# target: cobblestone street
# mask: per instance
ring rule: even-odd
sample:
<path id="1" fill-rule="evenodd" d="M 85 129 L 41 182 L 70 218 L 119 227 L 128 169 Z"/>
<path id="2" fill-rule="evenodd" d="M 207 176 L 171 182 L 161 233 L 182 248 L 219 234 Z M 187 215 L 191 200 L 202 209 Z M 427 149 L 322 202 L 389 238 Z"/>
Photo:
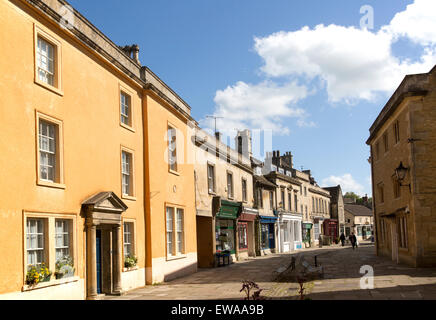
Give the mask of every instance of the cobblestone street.
<path id="1" fill-rule="evenodd" d="M 235 263 L 230 266 L 213 269 L 201 269 L 195 274 L 163 284 L 143 288 L 132 291 L 121 297 L 107 297 L 110 300 L 200 300 L 243 299 L 244 294 L 240 292 L 242 279 L 255 281 L 263 290 L 262 295 L 268 299 L 298 299 L 297 291 L 300 286 L 296 283 L 283 283 L 273 282 L 274 274 L 290 264 L 291 256 L 303 254 L 306 260 L 313 263 L 315 254 L 319 263 L 323 266 L 325 271 L 323 279 L 310 282 L 305 285 L 308 298 L 315 300 L 347 300 L 372 299 L 376 300 L 421 299 L 431 300 L 436 299 L 436 268 L 426 269 L 409 267 L 395 264 L 387 258 L 374 256 L 375 249 L 373 245 L 367 243 L 354 251 L 349 247 L 343 247 L 336 246 L 320 248 L 308 249 L 291 254 L 278 254 L 266 256 Z M 374 267 L 374 289 L 360 290 L 361 275 L 359 270 L 364 264 Z"/>

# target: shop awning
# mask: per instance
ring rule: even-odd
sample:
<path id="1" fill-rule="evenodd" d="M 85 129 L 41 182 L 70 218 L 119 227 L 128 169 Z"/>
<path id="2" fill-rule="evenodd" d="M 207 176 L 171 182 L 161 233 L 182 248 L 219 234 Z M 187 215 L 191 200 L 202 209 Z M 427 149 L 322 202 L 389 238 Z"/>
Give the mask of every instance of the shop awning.
<path id="1" fill-rule="evenodd" d="M 257 209 L 255 209 L 247 207 L 242 207 L 242 211 L 238 219 L 238 220 L 243 221 L 252 221 L 256 220 L 257 217 L 259 212 Z"/>
<path id="2" fill-rule="evenodd" d="M 278 218 L 277 217 L 265 216 L 259 216 L 260 218 L 260 222 L 263 223 L 274 223 L 276 222 Z"/>
<path id="3" fill-rule="evenodd" d="M 242 204 L 241 203 L 233 202 L 225 200 L 221 200 L 221 205 L 216 217 L 220 218 L 233 219 L 237 219 L 242 206 Z"/>

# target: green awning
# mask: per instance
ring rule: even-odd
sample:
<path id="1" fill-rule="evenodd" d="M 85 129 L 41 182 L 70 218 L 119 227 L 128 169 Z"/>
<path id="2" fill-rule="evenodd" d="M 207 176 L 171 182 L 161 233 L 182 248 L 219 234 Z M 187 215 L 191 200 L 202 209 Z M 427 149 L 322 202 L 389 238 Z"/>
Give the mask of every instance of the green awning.
<path id="1" fill-rule="evenodd" d="M 219 211 L 217 214 L 217 218 L 237 219 L 239 213 L 241 209 L 242 204 L 241 203 L 233 202 L 225 200 L 221 200 L 221 206 Z"/>

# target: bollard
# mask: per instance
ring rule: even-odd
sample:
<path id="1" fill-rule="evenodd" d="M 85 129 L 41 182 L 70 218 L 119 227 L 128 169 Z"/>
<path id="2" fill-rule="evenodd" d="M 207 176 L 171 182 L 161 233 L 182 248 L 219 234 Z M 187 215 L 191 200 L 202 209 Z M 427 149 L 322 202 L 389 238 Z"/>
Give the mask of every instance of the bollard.
<path id="1" fill-rule="evenodd" d="M 315 267 L 317 267 L 317 256 L 314 257 L 315 261 Z"/>

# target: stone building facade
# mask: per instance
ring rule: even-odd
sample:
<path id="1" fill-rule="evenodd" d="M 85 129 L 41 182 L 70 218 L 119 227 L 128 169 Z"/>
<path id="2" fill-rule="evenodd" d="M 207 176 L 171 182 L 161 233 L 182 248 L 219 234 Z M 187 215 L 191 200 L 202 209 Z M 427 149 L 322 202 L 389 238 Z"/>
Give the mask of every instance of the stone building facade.
<path id="1" fill-rule="evenodd" d="M 243 154 L 231 148 L 222 142 L 218 133 L 215 137 L 196 127 L 195 133 L 192 137 L 195 143 L 195 189 L 196 195 L 197 229 L 198 263 L 199 267 L 213 267 L 218 265 L 221 254 L 228 252 L 233 260 L 246 258 L 256 255 L 255 240 L 255 221 L 259 212 L 253 208 L 254 201 L 253 194 L 253 176 L 250 159 Z"/>
<path id="2" fill-rule="evenodd" d="M 405 263 L 414 266 L 434 266 L 436 262 L 436 198 L 434 188 L 436 159 L 434 146 L 436 142 L 436 92 L 435 88 L 436 80 L 436 70 L 434 67 L 429 73 L 406 76 L 382 110 L 370 129 L 370 136 L 367 142 L 371 149 L 371 161 L 373 188 L 373 200 L 376 236 L 377 254 L 391 257 L 395 261 Z"/>
<path id="3" fill-rule="evenodd" d="M 193 121 L 189 106 L 170 88 L 149 69 L 140 65 L 138 46 L 119 47 L 115 44 L 78 12 L 60 0 L 12 0 L 0 2 L 0 29 L 5 31 L 0 38 L 0 67 L 1 123 L 0 152 L 9 156 L 1 157 L 0 188 L 2 195 L 0 222 L 2 226 L 0 242 L 5 258 L 0 263 L 0 299 L 98 299 L 105 294 L 121 294 L 126 290 L 165 280 L 195 271 L 197 267 L 194 168 L 186 161 L 189 147 L 188 124 Z M 42 268 L 43 262 L 53 274 L 36 284 L 29 279 L 31 267 Z M 65 9 L 68 13 L 68 24 L 64 18 Z"/>
<path id="4" fill-rule="evenodd" d="M 332 219 L 337 221 L 338 225 L 338 235 L 345 234 L 345 224 L 344 203 L 344 199 L 341 186 L 339 185 L 335 187 L 323 187 L 323 189 L 329 191 L 331 196 L 330 207 L 330 214 Z"/>

